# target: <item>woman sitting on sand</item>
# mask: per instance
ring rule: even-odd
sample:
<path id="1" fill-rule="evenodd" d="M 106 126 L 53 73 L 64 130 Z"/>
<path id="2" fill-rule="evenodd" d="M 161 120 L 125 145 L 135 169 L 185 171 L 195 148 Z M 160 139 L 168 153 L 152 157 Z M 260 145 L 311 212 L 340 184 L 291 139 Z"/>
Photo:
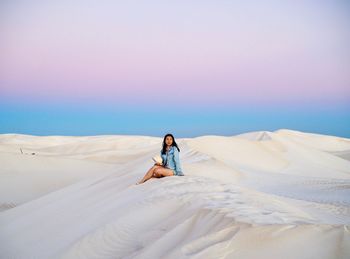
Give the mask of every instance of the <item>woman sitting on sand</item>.
<path id="1" fill-rule="evenodd" d="M 179 158 L 179 154 L 180 150 L 178 147 L 172 134 L 165 134 L 163 141 L 162 149 L 160 152 L 162 159 L 162 163 L 155 163 L 153 167 L 150 168 L 141 181 L 135 184 L 141 184 L 153 177 L 160 178 L 166 176 L 184 176 L 181 167 Z"/>

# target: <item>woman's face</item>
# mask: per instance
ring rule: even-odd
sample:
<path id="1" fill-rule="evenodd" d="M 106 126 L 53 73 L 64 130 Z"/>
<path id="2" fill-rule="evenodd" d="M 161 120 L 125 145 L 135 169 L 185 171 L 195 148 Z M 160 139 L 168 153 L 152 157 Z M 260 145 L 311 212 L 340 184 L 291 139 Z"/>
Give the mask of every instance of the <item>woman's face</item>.
<path id="1" fill-rule="evenodd" d="M 173 140 L 171 136 L 167 136 L 165 140 L 166 145 L 170 146 L 171 144 L 172 146 Z"/>

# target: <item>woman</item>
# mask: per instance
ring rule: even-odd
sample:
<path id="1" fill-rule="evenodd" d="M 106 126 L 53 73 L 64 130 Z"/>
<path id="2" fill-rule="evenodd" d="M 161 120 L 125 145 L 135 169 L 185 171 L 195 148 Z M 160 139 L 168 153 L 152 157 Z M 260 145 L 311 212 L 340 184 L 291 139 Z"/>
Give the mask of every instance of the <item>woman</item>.
<path id="1" fill-rule="evenodd" d="M 153 167 L 150 168 L 141 181 L 135 184 L 141 184 L 153 177 L 158 178 L 169 176 L 184 176 L 181 167 L 179 158 L 179 154 L 180 150 L 178 147 L 172 134 L 165 134 L 163 141 L 162 149 L 160 152 L 162 159 L 162 163 L 155 163 Z"/>

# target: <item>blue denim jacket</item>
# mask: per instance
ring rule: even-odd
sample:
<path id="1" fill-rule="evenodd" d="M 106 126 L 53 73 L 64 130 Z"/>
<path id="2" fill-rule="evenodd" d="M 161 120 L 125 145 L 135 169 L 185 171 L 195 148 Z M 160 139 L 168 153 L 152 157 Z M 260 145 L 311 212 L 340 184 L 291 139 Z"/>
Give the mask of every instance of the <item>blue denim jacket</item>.
<path id="1" fill-rule="evenodd" d="M 171 169 L 175 170 L 176 175 L 183 176 L 184 176 L 180 163 L 179 154 L 179 152 L 175 146 L 171 146 L 171 147 L 166 154 L 162 154 L 162 150 L 161 149 L 160 154 L 162 158 L 163 165 Z M 166 165 L 165 163 L 166 161 Z"/>

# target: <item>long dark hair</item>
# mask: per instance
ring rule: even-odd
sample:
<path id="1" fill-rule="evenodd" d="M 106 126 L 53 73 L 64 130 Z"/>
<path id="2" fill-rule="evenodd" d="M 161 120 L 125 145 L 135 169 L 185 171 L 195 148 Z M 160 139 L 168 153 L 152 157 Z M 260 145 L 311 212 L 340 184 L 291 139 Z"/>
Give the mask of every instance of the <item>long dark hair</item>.
<path id="1" fill-rule="evenodd" d="M 165 154 L 166 152 L 166 146 L 167 146 L 165 141 L 166 139 L 166 137 L 171 136 L 173 141 L 172 144 L 172 146 L 175 146 L 178 150 L 180 153 L 180 150 L 177 144 L 173 135 L 169 133 L 165 135 L 163 139 L 162 148 L 162 154 Z"/>

